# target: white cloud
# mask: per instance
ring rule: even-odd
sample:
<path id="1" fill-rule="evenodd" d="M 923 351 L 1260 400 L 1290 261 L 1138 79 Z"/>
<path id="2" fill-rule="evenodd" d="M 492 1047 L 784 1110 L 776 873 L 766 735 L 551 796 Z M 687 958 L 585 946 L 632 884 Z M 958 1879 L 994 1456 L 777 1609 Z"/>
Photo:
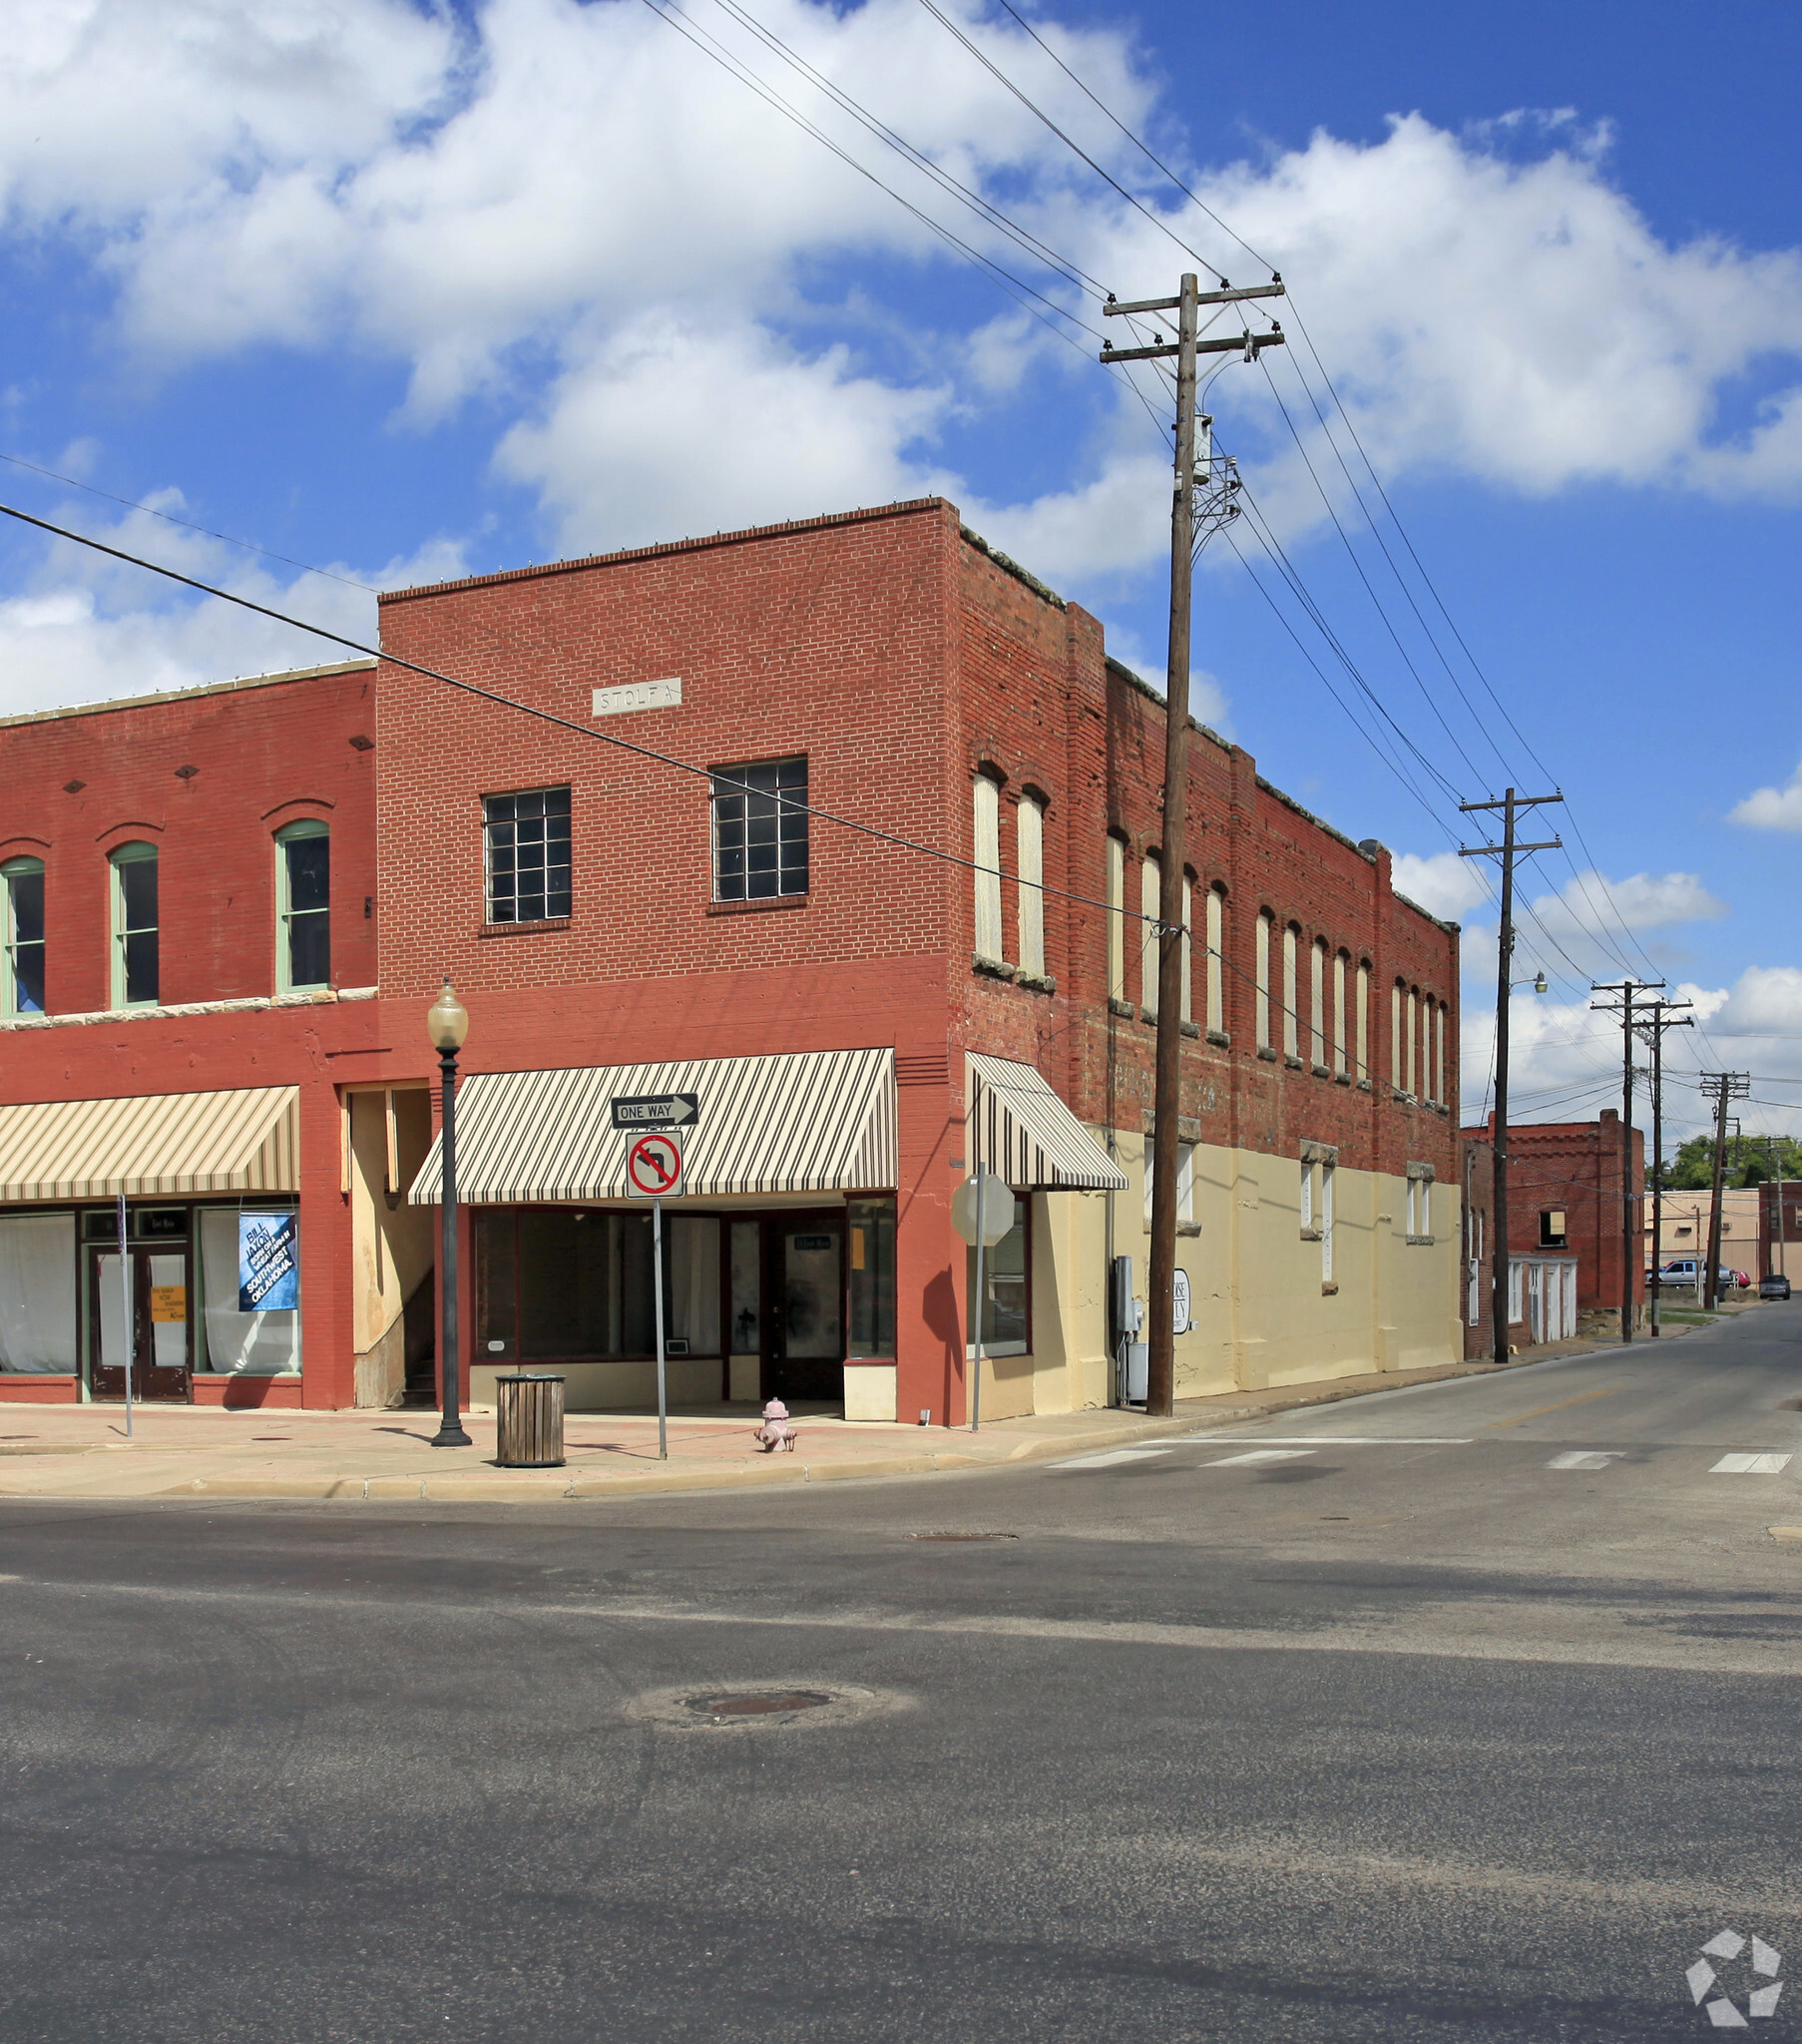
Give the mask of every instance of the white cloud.
<path id="1" fill-rule="evenodd" d="M 1766 786 L 1754 790 L 1728 812 L 1728 820 L 1748 826 L 1802 832 L 1802 764 L 1800 764 L 1784 787 Z"/>
<path id="2" fill-rule="evenodd" d="M 1392 858 L 1392 883 L 1395 890 L 1442 919 L 1460 920 L 1473 908 L 1492 896 L 1477 861 L 1463 858 L 1454 850 L 1425 856 L 1402 852 Z"/>

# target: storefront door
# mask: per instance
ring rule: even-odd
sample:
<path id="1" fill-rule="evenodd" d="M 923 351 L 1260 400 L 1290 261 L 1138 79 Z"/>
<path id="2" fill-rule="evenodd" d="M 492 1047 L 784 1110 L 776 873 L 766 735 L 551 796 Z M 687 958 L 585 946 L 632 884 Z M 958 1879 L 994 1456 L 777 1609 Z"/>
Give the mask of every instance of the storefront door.
<path id="1" fill-rule="evenodd" d="M 763 1384 L 765 1397 L 838 1403 L 843 1398 L 844 1324 L 844 1217 L 841 1210 L 772 1218 L 764 1225 L 767 1256 Z"/>
<path id="2" fill-rule="evenodd" d="M 133 1396 L 147 1400 L 185 1401 L 189 1398 L 191 1367 L 188 1249 L 183 1245 L 130 1245 L 127 1250 L 131 1298 L 130 1332 Z M 89 1385 L 94 1398 L 123 1398 L 126 1389 L 127 1317 L 119 1250 L 89 1246 Z"/>

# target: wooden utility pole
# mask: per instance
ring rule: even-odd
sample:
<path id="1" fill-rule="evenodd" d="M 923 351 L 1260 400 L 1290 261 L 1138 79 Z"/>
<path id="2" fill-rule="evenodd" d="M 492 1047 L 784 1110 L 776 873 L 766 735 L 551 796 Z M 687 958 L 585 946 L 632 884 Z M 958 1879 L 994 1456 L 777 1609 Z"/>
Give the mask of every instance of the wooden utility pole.
<path id="1" fill-rule="evenodd" d="M 1516 840 L 1517 810 L 1562 801 L 1562 793 L 1522 798 L 1510 786 L 1501 800 L 1459 805 L 1464 813 L 1502 809 L 1505 818 L 1503 843 L 1460 849 L 1460 856 L 1499 856 L 1502 862 L 1499 930 L 1496 1047 L 1496 1104 L 1494 1134 L 1494 1188 L 1492 1198 L 1493 1258 L 1493 1351 L 1496 1362 L 1505 1364 L 1508 1357 L 1510 1263 L 1508 1224 L 1508 1160 L 1511 973 L 1515 931 L 1513 913 L 1515 863 L 1519 857 L 1534 851 L 1562 848 L 1562 839 L 1523 845 Z"/>
<path id="2" fill-rule="evenodd" d="M 1731 1073 L 1702 1073 L 1700 1077 L 1701 1092 L 1716 1103 L 1716 1122 L 1712 1184 L 1712 1206 L 1705 1272 L 1704 1306 L 1711 1311 L 1718 1302 L 1718 1282 L 1725 1159 L 1726 1129 L 1729 1101 L 1749 1095 L 1750 1075 Z"/>
<path id="3" fill-rule="evenodd" d="M 1639 1204 L 1634 1195 L 1631 1176 L 1634 1090 L 1635 994 L 1663 989 L 1665 982 L 1637 982 L 1629 979 L 1613 984 L 1592 984 L 1591 992 L 1617 993 L 1622 997 L 1619 1005 L 1591 1002 L 1591 1009 L 1621 1014 L 1623 1034 L 1623 1086 L 1621 1124 L 1622 1160 L 1622 1259 L 1620 1318 L 1620 1337 L 1623 1343 L 1632 1341 L 1635 1312 L 1635 1287 L 1642 1233 Z"/>
<path id="4" fill-rule="evenodd" d="M 1280 276 L 1266 286 L 1200 292 L 1196 274 L 1183 274 L 1175 298 L 1105 305 L 1108 316 L 1176 312 L 1176 341 L 1121 350 L 1105 344 L 1103 363 L 1174 357 L 1176 409 L 1171 534 L 1165 764 L 1161 832 L 1150 1259 L 1147 1282 L 1148 1341 L 1146 1411 L 1168 1417 L 1173 1411 L 1175 1329 L 1173 1325 L 1184 930 L 1182 908 L 1186 846 L 1192 571 L 1197 539 L 1197 492 L 1203 495 L 1202 539 L 1235 516 L 1236 478 L 1218 488 L 1210 449 L 1205 474 L 1196 465 L 1197 355 L 1242 350 L 1248 362 L 1265 346 L 1283 344 L 1281 331 L 1207 341 L 1199 338 L 1199 306 L 1284 295 Z"/>
<path id="5" fill-rule="evenodd" d="M 1661 1281 L 1659 1270 L 1662 1254 L 1662 1036 L 1667 1028 L 1693 1026 L 1693 1017 L 1675 1012 L 1689 1009 L 1691 1002 L 1669 1002 L 1659 999 L 1644 1004 L 1649 1017 L 1638 1025 L 1651 1050 L 1652 1155 L 1649 1172 L 1652 1221 L 1649 1295 L 1649 1332 L 1652 1338 L 1661 1337 Z"/>

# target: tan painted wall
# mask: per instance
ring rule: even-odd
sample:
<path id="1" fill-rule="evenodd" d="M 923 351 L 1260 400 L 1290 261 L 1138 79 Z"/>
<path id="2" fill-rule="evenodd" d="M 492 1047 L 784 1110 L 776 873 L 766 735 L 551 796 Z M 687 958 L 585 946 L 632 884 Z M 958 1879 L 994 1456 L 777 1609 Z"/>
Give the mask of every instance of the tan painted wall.
<path id="1" fill-rule="evenodd" d="M 388 1160 L 385 1097 L 381 1091 L 349 1093 L 350 1129 L 349 1193 L 352 1225 L 354 1290 L 353 1303 L 357 1404 L 380 1407 L 397 1404 L 404 1385 L 405 1362 L 401 1316 L 407 1298 L 433 1269 L 436 1209 L 412 1206 L 386 1193 Z M 395 1092 L 400 1188 L 408 1187 L 422 1163 L 431 1141 L 430 1094 L 423 1088 Z"/>
<path id="2" fill-rule="evenodd" d="M 1190 1279 L 1192 1329 L 1176 1339 L 1176 1395 L 1180 1398 L 1451 1362 L 1463 1354 L 1459 1307 L 1461 1216 L 1458 1187 L 1439 1183 L 1431 1190 L 1431 1244 L 1408 1242 L 1405 1179 L 1337 1168 L 1332 1289 L 1323 1280 L 1322 1243 L 1302 1238 L 1300 1160 L 1199 1145 L 1194 1154 L 1194 1231 L 1178 1236 L 1177 1264 Z M 1113 1384 L 1107 1325 L 1108 1194 L 1035 1195 L 1033 1408 L 1044 1413 L 1108 1404 Z M 1150 1238 L 1143 1219 L 1148 1140 L 1122 1132 L 1114 1149 L 1131 1184 L 1114 1199 L 1114 1254 L 1132 1257 L 1135 1294 L 1144 1298 Z"/>

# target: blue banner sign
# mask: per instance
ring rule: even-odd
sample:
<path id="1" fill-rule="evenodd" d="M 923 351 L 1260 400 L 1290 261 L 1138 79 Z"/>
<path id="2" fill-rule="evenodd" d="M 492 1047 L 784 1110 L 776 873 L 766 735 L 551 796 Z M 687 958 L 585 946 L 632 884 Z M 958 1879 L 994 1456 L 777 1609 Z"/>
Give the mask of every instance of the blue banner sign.
<path id="1" fill-rule="evenodd" d="M 298 1305 L 297 1214 L 239 1214 L 238 1243 L 239 1278 L 238 1310 L 244 1312 L 296 1309 Z"/>

